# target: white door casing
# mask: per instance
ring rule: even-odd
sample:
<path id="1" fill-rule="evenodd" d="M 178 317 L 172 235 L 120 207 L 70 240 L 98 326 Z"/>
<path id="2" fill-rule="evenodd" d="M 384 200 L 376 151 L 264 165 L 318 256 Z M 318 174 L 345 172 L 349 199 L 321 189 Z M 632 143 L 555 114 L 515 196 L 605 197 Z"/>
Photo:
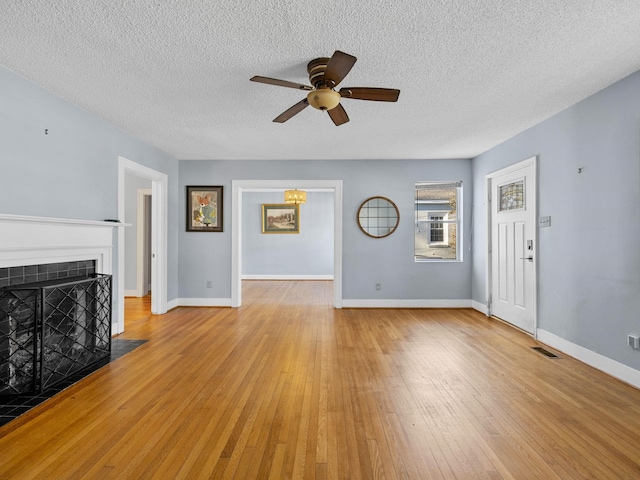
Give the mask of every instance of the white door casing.
<path id="1" fill-rule="evenodd" d="M 232 261 L 231 284 L 231 306 L 239 308 L 242 304 L 242 200 L 244 191 L 252 191 L 264 189 L 329 189 L 333 191 L 334 197 L 334 263 L 333 302 L 335 308 L 342 308 L 342 180 L 232 180 Z"/>
<path id="2" fill-rule="evenodd" d="M 537 293 L 536 289 L 537 241 L 536 157 L 531 158 L 487 175 L 487 189 L 489 193 L 488 212 L 489 237 L 487 297 L 489 315 L 493 315 L 535 336 Z"/>
<path id="3" fill-rule="evenodd" d="M 152 251 L 151 270 L 151 289 L 153 293 L 151 300 L 151 312 L 155 314 L 163 314 L 167 312 L 167 273 L 168 253 L 167 249 L 168 235 L 167 225 L 168 213 L 168 176 L 165 174 L 139 164 L 120 156 L 118 160 L 118 218 L 124 218 L 125 206 L 125 173 L 129 173 L 152 181 L 152 196 L 154 200 L 152 204 L 151 247 Z M 115 294 L 118 299 L 113 326 L 113 333 L 118 334 L 124 332 L 124 231 L 121 227 L 118 231 L 118 242 L 117 249 L 118 253 L 117 288 Z"/>

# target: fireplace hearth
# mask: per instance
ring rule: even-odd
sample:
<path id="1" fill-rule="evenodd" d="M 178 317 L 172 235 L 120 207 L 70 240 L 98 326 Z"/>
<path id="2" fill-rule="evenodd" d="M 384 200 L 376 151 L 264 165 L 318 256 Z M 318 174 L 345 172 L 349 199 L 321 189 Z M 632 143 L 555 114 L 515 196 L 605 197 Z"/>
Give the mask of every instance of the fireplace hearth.
<path id="1" fill-rule="evenodd" d="M 88 275 L 51 279 L 40 282 L 6 286 L 0 289 L 0 396 L 32 394 L 36 395 L 51 388 L 80 371 L 111 356 L 111 321 L 112 287 L 110 275 L 90 273 Z"/>

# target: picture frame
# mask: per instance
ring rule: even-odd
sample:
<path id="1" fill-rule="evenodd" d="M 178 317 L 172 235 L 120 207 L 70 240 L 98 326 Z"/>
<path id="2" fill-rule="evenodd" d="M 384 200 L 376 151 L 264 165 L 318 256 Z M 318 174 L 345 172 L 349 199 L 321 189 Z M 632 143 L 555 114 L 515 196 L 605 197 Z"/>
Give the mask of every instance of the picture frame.
<path id="1" fill-rule="evenodd" d="M 186 186 L 186 232 L 223 232 L 223 186 Z"/>
<path id="2" fill-rule="evenodd" d="M 299 234 L 300 230 L 299 204 L 262 204 L 262 234 Z"/>

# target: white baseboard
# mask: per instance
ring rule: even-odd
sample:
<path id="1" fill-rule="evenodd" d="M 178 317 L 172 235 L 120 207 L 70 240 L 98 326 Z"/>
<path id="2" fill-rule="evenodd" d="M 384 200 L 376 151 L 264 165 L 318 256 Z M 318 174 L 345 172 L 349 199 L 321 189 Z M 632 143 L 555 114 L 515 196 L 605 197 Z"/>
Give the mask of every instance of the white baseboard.
<path id="1" fill-rule="evenodd" d="M 137 297 L 137 290 L 125 290 L 124 292 L 124 296 L 127 297 Z"/>
<path id="2" fill-rule="evenodd" d="M 421 299 L 343 299 L 343 308 L 470 308 L 472 305 L 471 300 L 464 300 L 460 299 L 452 300 L 441 300 L 433 299 L 429 300 Z"/>
<path id="3" fill-rule="evenodd" d="M 335 276 L 331 275 L 256 275 L 246 274 L 241 276 L 243 280 L 333 280 Z"/>
<path id="4" fill-rule="evenodd" d="M 566 340 L 542 329 L 537 329 L 537 340 L 554 348 L 614 377 L 619 379 L 637 388 L 640 388 L 640 371 L 627 366 L 609 358 Z"/>
<path id="5" fill-rule="evenodd" d="M 201 307 L 231 307 L 231 298 L 181 298 L 177 300 L 178 306 Z"/>
<path id="6" fill-rule="evenodd" d="M 473 308 L 471 300 L 458 299 L 454 300 L 429 300 L 413 299 L 409 300 L 397 299 L 343 299 L 342 308 Z M 168 310 L 180 306 L 203 307 L 231 307 L 231 298 L 180 298 L 168 301 Z"/>
<path id="7" fill-rule="evenodd" d="M 463 299 L 449 300 L 441 300 L 433 299 L 429 300 L 419 299 L 412 299 L 408 300 L 398 299 L 343 299 L 342 308 L 472 308 L 486 315 L 486 306 L 476 301 Z M 168 302 L 168 310 L 181 306 L 224 307 L 231 307 L 231 298 L 179 298 Z"/>
<path id="8" fill-rule="evenodd" d="M 169 311 L 180 306 L 180 299 L 174 299 L 167 302 L 167 311 Z"/>
<path id="9" fill-rule="evenodd" d="M 488 310 L 486 304 L 485 304 L 472 300 L 471 303 L 471 308 L 472 308 L 484 314 L 484 315 L 488 315 Z"/>

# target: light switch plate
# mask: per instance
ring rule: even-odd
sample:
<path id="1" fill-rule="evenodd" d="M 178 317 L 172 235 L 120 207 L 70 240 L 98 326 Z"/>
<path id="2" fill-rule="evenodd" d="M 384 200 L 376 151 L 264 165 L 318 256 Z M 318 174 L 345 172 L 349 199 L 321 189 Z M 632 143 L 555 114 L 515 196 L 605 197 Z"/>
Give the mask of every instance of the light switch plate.
<path id="1" fill-rule="evenodd" d="M 541 227 L 550 227 L 551 223 L 551 217 L 549 216 L 542 216 L 544 217 L 539 217 L 539 221 L 538 226 Z"/>

